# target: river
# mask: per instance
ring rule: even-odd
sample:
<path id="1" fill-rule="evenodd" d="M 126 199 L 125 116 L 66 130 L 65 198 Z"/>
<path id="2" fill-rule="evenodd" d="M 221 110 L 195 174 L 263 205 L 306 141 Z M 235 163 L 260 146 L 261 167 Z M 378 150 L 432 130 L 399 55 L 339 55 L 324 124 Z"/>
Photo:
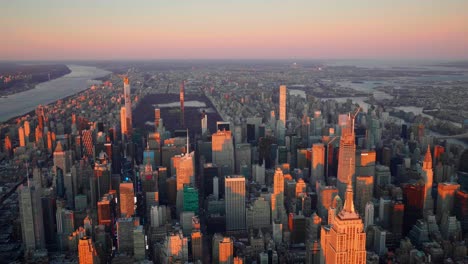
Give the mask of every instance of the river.
<path id="1" fill-rule="evenodd" d="M 59 78 L 38 84 L 34 89 L 29 90 L 11 95 L 6 98 L 0 98 L 0 122 L 3 122 L 13 117 L 25 114 L 33 110 L 40 104 L 46 105 L 68 96 L 73 95 L 89 88 L 91 80 L 105 76 L 111 73 L 111 72 L 101 69 L 95 67 L 75 65 L 66 65 L 72 72 Z"/>

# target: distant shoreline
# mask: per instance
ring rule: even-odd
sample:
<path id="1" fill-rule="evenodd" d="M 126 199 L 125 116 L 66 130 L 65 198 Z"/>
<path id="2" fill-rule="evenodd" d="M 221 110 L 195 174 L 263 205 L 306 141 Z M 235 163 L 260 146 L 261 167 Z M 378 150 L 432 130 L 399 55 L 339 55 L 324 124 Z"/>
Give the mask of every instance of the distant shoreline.
<path id="1" fill-rule="evenodd" d="M 1 121 L 0 124 L 15 124 L 17 119 L 19 119 L 29 115 L 30 117 L 34 117 L 35 115 L 35 109 L 30 111 L 23 114 L 19 114 L 12 117 L 4 121 Z M 52 102 L 43 105 L 48 106 L 55 104 L 57 101 L 62 100 L 67 100 L 73 97 L 75 97 L 89 90 L 92 86 L 93 85 L 87 85 L 87 88 L 78 92 L 58 99 Z M 110 73 L 105 75 L 105 76 L 93 78 L 92 78 L 88 80 L 97 81 L 101 81 L 103 82 L 109 79 L 109 77 L 114 73 Z M 39 103 L 36 107 L 40 105 Z"/>
<path id="2" fill-rule="evenodd" d="M 13 80 L 13 82 L 17 82 L 10 87 L 3 87 L 0 91 L 0 97 L 6 98 L 9 96 L 36 88 L 36 86 L 42 83 L 56 79 L 68 75 L 73 71 L 65 64 L 51 65 L 32 65 L 25 69 L 15 64 L 9 65 L 8 63 L 6 66 L 0 67 L 0 75 L 4 74 L 4 76 L 9 75 L 14 75 L 20 73 L 26 74 L 32 80 L 27 80 L 21 79 L 17 80 Z M 32 68 L 36 67 L 40 69 Z M 49 68 L 54 67 L 56 68 Z"/>

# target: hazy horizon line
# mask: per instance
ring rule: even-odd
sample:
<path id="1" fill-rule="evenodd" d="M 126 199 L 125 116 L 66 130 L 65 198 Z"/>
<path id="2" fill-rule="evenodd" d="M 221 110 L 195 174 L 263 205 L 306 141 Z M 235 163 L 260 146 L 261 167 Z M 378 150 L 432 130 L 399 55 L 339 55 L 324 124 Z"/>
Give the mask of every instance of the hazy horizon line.
<path id="1" fill-rule="evenodd" d="M 319 62 L 332 61 L 358 61 L 381 62 L 451 62 L 449 63 L 458 62 L 468 62 L 468 57 L 464 58 L 382 58 L 310 58 L 232 58 L 227 57 L 223 58 L 91 58 L 87 59 L 79 58 L 53 59 L 0 59 L 0 63 L 25 62 L 153 62 L 178 61 L 182 62 L 197 61 L 289 61 L 293 62 L 308 61 L 306 62 L 315 61 Z"/>

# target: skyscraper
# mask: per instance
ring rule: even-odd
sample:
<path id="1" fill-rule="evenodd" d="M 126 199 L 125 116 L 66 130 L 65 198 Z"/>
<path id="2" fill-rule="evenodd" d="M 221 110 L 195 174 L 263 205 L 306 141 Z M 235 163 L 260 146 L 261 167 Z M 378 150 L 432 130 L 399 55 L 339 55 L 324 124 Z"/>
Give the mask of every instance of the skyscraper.
<path id="1" fill-rule="evenodd" d="M 208 116 L 205 112 L 203 109 L 203 111 L 201 121 L 202 136 L 203 134 L 204 136 L 207 131 L 208 125 Z"/>
<path id="2" fill-rule="evenodd" d="M 432 164 L 432 158 L 430 150 L 430 146 L 428 146 L 423 163 L 422 169 L 423 171 L 423 177 L 425 186 L 424 197 L 424 212 L 427 213 L 428 211 L 433 212 L 434 206 L 434 202 L 432 196 L 433 175 Z"/>
<path id="3" fill-rule="evenodd" d="M 122 216 L 123 214 L 123 217 L 131 217 L 134 213 L 135 212 L 134 205 L 134 194 L 133 183 L 131 182 L 122 182 L 124 183 L 120 183 L 120 211 Z"/>
<path id="4" fill-rule="evenodd" d="M 19 144 L 20 147 L 24 147 L 25 145 L 25 132 L 23 127 L 21 125 L 18 130 Z"/>
<path id="5" fill-rule="evenodd" d="M 124 77 L 124 90 L 125 108 L 125 112 L 126 120 L 125 118 L 126 124 L 126 131 L 122 131 L 122 133 L 129 134 L 131 133 L 132 127 L 132 112 L 131 93 L 131 89 L 128 77 Z"/>
<path id="6" fill-rule="evenodd" d="M 191 239 L 192 255 L 193 261 L 197 261 L 198 260 L 203 261 L 203 236 L 200 230 L 193 230 L 191 234 Z"/>
<path id="7" fill-rule="evenodd" d="M 436 217 L 438 222 L 440 222 L 445 214 L 449 216 L 451 216 L 453 212 L 454 204 L 455 192 L 460 189 L 460 185 L 455 183 L 443 182 L 445 183 L 439 183 L 438 186 L 438 192 L 436 212 Z"/>
<path id="8" fill-rule="evenodd" d="M 122 137 L 126 134 L 128 133 L 127 128 L 127 121 L 126 109 L 125 107 L 121 107 L 120 113 L 121 129 Z"/>
<path id="9" fill-rule="evenodd" d="M 231 131 L 222 130 L 224 131 L 218 131 L 212 135 L 212 160 L 214 164 L 218 167 L 219 172 L 219 176 L 223 177 L 224 176 L 229 175 L 234 173 L 235 164 L 234 159 L 234 151 L 233 140 L 232 136 Z"/>
<path id="10" fill-rule="evenodd" d="M 65 173 L 69 171 L 67 164 L 67 162 L 65 152 L 62 147 L 62 145 L 60 141 L 58 141 L 57 145 L 53 154 L 54 166 L 58 167 L 58 168 L 62 169 L 63 173 Z"/>
<path id="11" fill-rule="evenodd" d="M 345 194 L 346 187 L 348 183 L 348 180 L 352 182 L 354 178 L 355 170 L 355 156 L 356 148 L 355 144 L 354 125 L 354 119 L 352 119 L 350 115 L 339 115 L 339 124 L 341 128 L 341 136 L 339 149 L 338 166 L 337 179 L 338 177 L 337 185 L 340 197 L 343 199 L 346 199 Z"/>
<path id="12" fill-rule="evenodd" d="M 183 195 L 184 185 L 191 185 L 189 184 L 195 185 L 195 180 L 194 157 L 194 152 L 185 154 L 179 156 L 175 156 L 173 160 L 175 164 L 176 172 L 177 192 L 176 196 L 177 212 L 180 213 L 184 207 L 183 202 L 184 198 Z"/>
<path id="13" fill-rule="evenodd" d="M 95 249 L 94 244 L 91 239 L 90 237 L 84 236 L 79 241 L 78 248 L 79 264 L 91 264 L 98 263 L 97 260 L 97 253 Z"/>
<path id="14" fill-rule="evenodd" d="M 357 211 L 360 215 L 364 215 L 366 204 L 372 200 L 373 194 L 374 181 L 372 176 L 357 176 L 356 179 L 356 207 Z"/>
<path id="15" fill-rule="evenodd" d="M 236 175 L 238 176 L 228 176 L 225 180 L 225 197 L 226 219 L 226 230 L 229 231 L 246 230 L 246 204 L 245 206 L 246 193 L 245 178 L 242 176 Z"/>
<path id="16" fill-rule="evenodd" d="M 373 202 L 369 202 L 371 201 L 367 202 L 365 206 L 364 221 L 364 229 L 367 229 L 367 227 L 372 226 L 374 223 L 374 206 Z"/>
<path id="17" fill-rule="evenodd" d="M 219 242 L 219 264 L 229 264 L 233 263 L 233 252 L 234 254 L 233 247 L 233 243 L 232 239 L 228 237 L 224 237 L 222 241 Z"/>
<path id="18" fill-rule="evenodd" d="M 36 189 L 35 186 L 19 186 L 19 208 L 21 223 L 22 235 L 22 239 L 26 252 L 31 252 L 37 249 L 45 249 L 45 239 L 43 222 L 43 218 L 42 205 L 40 197 L 40 188 Z"/>
<path id="19" fill-rule="evenodd" d="M 186 126 L 185 125 L 184 111 L 185 89 L 185 81 L 182 81 L 180 85 L 180 122 L 182 127 Z"/>
<path id="20" fill-rule="evenodd" d="M 159 108 L 155 108 L 155 130 L 156 132 L 158 128 L 160 123 L 161 117 L 161 112 Z"/>
<path id="21" fill-rule="evenodd" d="M 117 244 L 118 250 L 121 254 L 122 253 L 124 252 L 129 254 L 133 254 L 133 233 L 134 225 L 133 218 L 118 218 L 117 221 Z"/>
<path id="22" fill-rule="evenodd" d="M 286 126 L 286 117 L 287 111 L 286 107 L 287 97 L 287 90 L 286 85 L 281 85 L 279 89 L 279 119 L 284 127 Z"/>
<path id="23" fill-rule="evenodd" d="M 312 154 L 311 161 L 312 159 L 311 170 L 311 179 L 310 183 L 315 186 L 315 182 L 319 180 L 320 181 L 324 183 L 324 171 L 325 153 L 325 149 L 323 144 L 313 144 L 312 149 Z"/>
<path id="24" fill-rule="evenodd" d="M 355 211 L 353 200 L 353 191 L 350 179 L 347 186 L 345 202 L 343 209 L 339 212 L 333 220 L 332 226 L 326 226 L 322 227 L 321 236 L 321 244 L 325 263 L 329 264 L 342 263 L 356 264 L 359 263 L 366 263 L 366 234 L 363 229 L 363 221 Z"/>
<path id="25" fill-rule="evenodd" d="M 98 223 L 99 225 L 103 225 L 110 226 L 111 222 L 111 213 L 110 202 L 107 196 L 103 196 L 101 200 L 97 202 L 98 214 Z"/>
<path id="26" fill-rule="evenodd" d="M 276 168 L 274 175 L 273 182 L 273 193 L 271 197 L 272 220 L 279 220 L 283 221 L 286 217 L 286 213 L 284 209 L 284 176 L 283 172 L 280 168 Z"/>

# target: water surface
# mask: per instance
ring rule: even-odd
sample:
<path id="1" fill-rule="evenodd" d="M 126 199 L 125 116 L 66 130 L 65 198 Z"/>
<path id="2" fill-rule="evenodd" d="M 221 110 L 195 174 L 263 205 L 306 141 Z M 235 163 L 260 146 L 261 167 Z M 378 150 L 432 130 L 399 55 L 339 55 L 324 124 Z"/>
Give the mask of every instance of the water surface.
<path id="1" fill-rule="evenodd" d="M 102 77 L 111 73 L 111 72 L 94 67 L 74 65 L 67 65 L 72 72 L 68 74 L 56 79 L 38 84 L 33 89 L 10 95 L 6 98 L 0 98 L 0 123 L 13 117 L 25 114 L 35 109 L 39 104 L 46 105 L 68 96 L 73 95 L 89 88 L 91 80 Z"/>

